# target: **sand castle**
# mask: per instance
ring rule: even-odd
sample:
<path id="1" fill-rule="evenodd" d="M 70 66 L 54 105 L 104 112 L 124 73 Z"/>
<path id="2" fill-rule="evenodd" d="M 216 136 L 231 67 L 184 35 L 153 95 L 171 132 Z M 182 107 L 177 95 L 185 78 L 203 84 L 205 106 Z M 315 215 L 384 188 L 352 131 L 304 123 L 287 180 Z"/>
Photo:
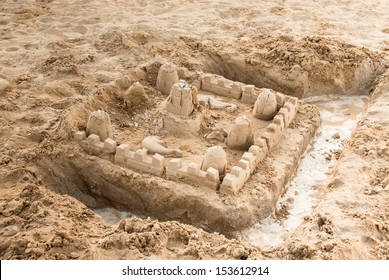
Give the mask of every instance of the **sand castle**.
<path id="1" fill-rule="evenodd" d="M 312 136 L 316 124 L 309 120 L 304 121 L 304 132 L 288 127 L 296 118 L 299 105 L 298 99 L 267 89 L 232 81 L 217 75 L 197 73 L 191 84 L 181 79 L 171 85 L 170 91 L 166 98 L 144 112 L 130 116 L 148 122 L 139 127 L 119 128 L 113 136 L 108 114 L 102 111 L 92 112 L 88 121 L 87 130 L 75 132 L 74 137 L 85 152 L 93 155 L 108 163 L 104 177 L 109 176 L 115 183 L 108 186 L 100 185 L 92 191 L 110 201 L 120 201 L 120 206 L 131 200 L 129 211 L 153 211 L 148 214 L 165 219 L 175 219 L 210 229 L 225 231 L 236 230 L 268 215 L 274 210 L 276 201 L 284 189 L 288 179 L 294 172 L 300 157 Z M 138 83 L 134 83 L 127 91 L 128 96 L 135 92 L 143 97 L 143 87 Z M 104 126 L 93 126 L 93 119 L 98 119 Z M 127 107 L 133 106 L 132 99 L 127 98 Z M 164 210 L 152 210 L 162 206 Z M 274 168 L 276 160 L 280 167 Z M 161 74 L 159 83 L 164 82 Z M 131 137 L 133 130 L 137 137 Z M 140 198 L 139 204 L 134 197 Z M 214 214 L 209 216 L 209 210 Z M 259 210 L 252 212 L 254 208 Z"/>
<path id="2" fill-rule="evenodd" d="M 92 112 L 89 116 L 86 128 L 86 131 L 80 131 L 76 132 L 74 136 L 75 140 L 79 141 L 82 148 L 89 153 L 96 155 L 107 154 L 115 153 L 117 145 L 113 138 L 112 128 L 110 118 L 108 114 L 101 110 L 97 110 L 99 111 Z"/>
<path id="3" fill-rule="evenodd" d="M 224 175 L 227 165 L 227 157 L 226 153 L 222 147 L 220 146 L 213 146 L 208 149 L 205 154 L 202 161 L 201 166 L 201 170 L 205 171 L 209 169 L 209 168 L 213 168 L 218 171 L 219 175 Z"/>
<path id="4" fill-rule="evenodd" d="M 258 164 L 275 148 L 282 137 L 284 131 L 295 118 L 297 110 L 297 98 L 288 97 L 280 93 L 276 93 L 268 89 L 258 89 L 253 86 L 231 81 L 220 76 L 207 74 L 195 81 L 196 87 L 189 85 L 184 79 L 177 82 L 175 69 L 170 63 L 161 67 L 158 77 L 157 88 L 165 92 L 170 88 L 169 94 L 161 110 L 165 110 L 163 130 L 196 133 L 200 130 L 202 114 L 198 109 L 200 104 L 215 110 L 236 108 L 237 105 L 223 101 L 209 95 L 198 95 L 199 93 L 214 94 L 234 99 L 245 103 L 254 104 L 251 121 L 246 115 L 236 117 L 230 128 L 228 135 L 225 141 L 226 148 L 217 145 L 209 148 L 204 152 L 201 162 L 196 162 L 189 158 L 181 158 L 186 153 L 177 148 L 168 148 L 162 138 L 158 136 L 148 135 L 142 140 L 141 149 L 134 150 L 129 144 L 123 143 L 117 147 L 117 143 L 113 139 L 111 124 L 108 114 L 100 110 L 90 114 L 86 131 L 80 131 L 75 134 L 75 138 L 84 150 L 95 155 L 114 154 L 114 162 L 119 165 L 139 172 L 146 173 L 176 181 L 188 183 L 194 186 L 211 188 L 227 195 L 238 195 L 239 191 L 255 171 Z M 141 84 L 136 82 L 126 91 L 125 100 L 127 106 L 134 106 L 148 99 Z M 243 151 L 244 153 L 235 165 L 228 167 L 226 149 Z M 263 121 L 269 122 L 265 128 L 261 129 L 257 133 L 253 133 L 253 125 L 258 126 L 257 122 L 263 126 Z"/>
<path id="5" fill-rule="evenodd" d="M 240 99 L 242 95 L 242 84 L 240 83 L 231 81 L 224 78 L 220 76 L 218 77 L 213 76 L 215 75 L 205 75 L 202 79 L 201 88 L 202 90 L 214 93 L 218 95 L 224 96 L 229 98 Z"/>

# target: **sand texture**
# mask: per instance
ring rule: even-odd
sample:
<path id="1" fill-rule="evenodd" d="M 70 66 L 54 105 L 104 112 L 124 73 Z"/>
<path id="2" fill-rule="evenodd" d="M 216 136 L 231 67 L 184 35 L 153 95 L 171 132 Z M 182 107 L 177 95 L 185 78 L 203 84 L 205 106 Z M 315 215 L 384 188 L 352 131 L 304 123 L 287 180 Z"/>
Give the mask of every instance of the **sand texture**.
<path id="1" fill-rule="evenodd" d="M 0 259 L 389 259 L 389 31 L 388 0 L 270 1 L 230 1 L 170 0 L 164 1 L 86 0 L 1 0 L 0 9 Z M 257 167 L 254 174 L 236 195 L 229 195 L 215 190 L 197 188 L 186 182 L 182 184 L 114 165 L 114 155 L 99 155 L 85 152 L 74 139 L 75 133 L 86 129 L 89 113 L 102 109 L 109 114 L 115 140 L 120 144 L 127 142 L 140 150 L 144 137 L 151 135 L 161 136 L 169 148 L 183 151 L 183 160 L 201 161 L 201 155 L 212 145 L 226 146 L 219 138 L 227 137 L 228 125 L 238 117 L 249 115 L 254 105 L 221 98 L 213 101 L 219 109 L 194 109 L 201 117 L 201 133 L 195 136 L 163 131 L 161 121 L 167 96 L 156 89 L 158 72 L 165 63 L 176 64 L 179 78 L 194 84 L 206 72 L 260 88 L 267 88 L 300 99 L 296 118 L 285 131 L 279 144 Z M 342 141 L 340 150 L 332 151 L 333 166 L 326 182 L 317 186 L 314 205 L 295 229 L 276 246 L 265 246 L 242 239 L 240 233 L 269 216 L 279 219 L 288 215 L 288 209 L 275 209 L 277 201 L 286 191 L 284 187 L 292 176 L 303 153 L 321 122 L 318 109 L 302 99 L 318 96 L 331 98 L 335 95 L 367 95 L 371 100 L 350 137 Z M 90 209 L 110 207 L 135 214 L 112 225 Z M 227 173 L 237 163 L 244 151 L 228 152 Z M 131 100 L 129 88 L 137 81 L 143 86 L 136 101 Z M 211 140 L 205 138 L 204 124 L 218 128 Z"/>

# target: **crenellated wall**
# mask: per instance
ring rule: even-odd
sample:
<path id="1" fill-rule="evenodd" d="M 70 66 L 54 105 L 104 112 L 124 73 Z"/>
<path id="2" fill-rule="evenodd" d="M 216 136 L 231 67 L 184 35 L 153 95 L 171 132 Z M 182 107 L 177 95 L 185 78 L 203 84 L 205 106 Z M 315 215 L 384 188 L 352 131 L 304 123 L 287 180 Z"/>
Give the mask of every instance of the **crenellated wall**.
<path id="1" fill-rule="evenodd" d="M 102 142 L 99 136 L 95 134 L 90 134 L 87 138 L 86 136 L 86 132 L 84 131 L 77 131 L 74 136 L 75 140 L 79 141 L 80 142 L 80 146 L 87 152 L 97 156 L 104 154 L 111 154 L 116 152 L 116 148 L 117 146 L 116 141 L 110 138 L 108 138 Z"/>
<path id="2" fill-rule="evenodd" d="M 202 90 L 211 92 L 220 95 L 224 96 L 229 98 L 240 99 L 242 95 L 242 84 L 240 83 L 225 79 L 224 77 L 212 75 L 205 75 L 202 79 L 201 88 Z"/>
<path id="3" fill-rule="evenodd" d="M 284 131 L 295 118 L 297 111 L 297 99 L 290 99 L 290 101 L 285 102 L 282 107 L 267 128 L 265 132 L 258 138 L 254 140 L 254 145 L 251 146 L 248 151 L 244 153 L 237 166 L 233 166 L 230 171 L 224 178 L 220 188 L 220 192 L 226 194 L 232 194 L 236 195 L 250 177 L 258 163 L 265 159 L 267 155 L 280 141 Z M 284 102 L 285 96 L 282 95 L 278 97 L 280 101 Z"/>
<path id="4" fill-rule="evenodd" d="M 189 182 L 193 185 L 201 187 L 203 186 L 212 188 L 216 190 L 219 185 L 220 180 L 219 177 L 219 173 L 217 169 L 210 167 L 206 171 L 202 171 L 199 164 L 191 162 L 184 164 L 182 159 L 172 159 L 167 166 L 166 171 L 166 175 L 168 179 L 172 179 L 176 181 L 182 181 Z"/>
<path id="5" fill-rule="evenodd" d="M 145 173 L 147 173 L 158 176 L 162 176 L 164 172 L 165 167 L 164 166 L 164 161 L 165 157 L 157 153 L 151 156 L 147 154 L 147 150 L 143 149 L 139 149 L 135 152 L 130 152 L 128 144 L 121 144 L 117 149 L 115 156 L 115 163 L 119 164 L 125 167 Z"/>
<path id="6" fill-rule="evenodd" d="M 263 89 L 259 89 L 252 85 L 246 85 L 239 82 L 235 82 L 218 75 L 205 74 L 200 80 L 195 80 L 192 85 L 196 86 L 199 90 L 200 88 L 204 91 L 207 91 L 212 93 L 230 98 L 239 99 L 243 102 L 249 104 L 254 104 Z M 279 92 L 271 90 L 276 96 L 277 106 L 277 110 L 283 107 L 285 102 L 289 101 L 297 106 L 298 99 L 294 97 L 287 96 Z"/>
<path id="7" fill-rule="evenodd" d="M 156 154 L 152 156 L 148 155 L 146 149 L 140 149 L 135 152 L 131 152 L 128 144 L 121 144 L 117 149 L 114 160 L 114 162 L 125 167 L 142 172 L 151 174 L 159 176 L 162 176 L 164 172 L 164 159 L 165 159 L 162 155 Z"/>

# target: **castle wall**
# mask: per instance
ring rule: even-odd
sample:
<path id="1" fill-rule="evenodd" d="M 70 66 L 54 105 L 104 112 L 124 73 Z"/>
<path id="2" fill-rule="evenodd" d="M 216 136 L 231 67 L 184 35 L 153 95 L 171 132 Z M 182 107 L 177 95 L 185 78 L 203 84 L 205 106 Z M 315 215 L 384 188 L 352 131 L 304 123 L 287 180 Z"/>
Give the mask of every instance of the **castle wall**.
<path id="1" fill-rule="evenodd" d="M 279 110 L 278 115 L 282 116 L 283 118 L 284 123 L 285 127 L 288 127 L 292 121 L 293 121 L 296 116 L 297 112 L 297 106 L 290 102 L 286 102 L 283 107 Z"/>
<path id="2" fill-rule="evenodd" d="M 165 157 L 157 153 L 152 156 L 148 155 L 146 150 L 144 149 L 139 149 L 135 153 L 129 154 L 131 155 L 127 157 L 126 161 L 126 166 L 132 169 L 145 173 L 154 174 L 152 175 L 162 176 L 164 172 L 164 161 Z"/>
<path id="3" fill-rule="evenodd" d="M 233 166 L 230 172 L 226 174 L 221 185 L 220 192 L 226 194 L 232 194 L 236 195 L 250 177 L 251 171 L 255 169 L 255 160 L 250 161 L 243 159 L 241 159 L 238 164 L 238 166 Z"/>
<path id="4" fill-rule="evenodd" d="M 204 186 L 207 187 L 212 188 L 216 190 L 219 184 L 219 173 L 217 169 L 210 167 L 206 171 L 202 171 L 197 163 L 191 162 L 184 164 L 182 159 L 172 159 L 167 166 L 166 171 L 166 175 L 168 179 L 172 179 L 176 181 L 182 181 L 186 183 L 200 187 Z"/>
<path id="5" fill-rule="evenodd" d="M 231 81 L 219 76 L 207 75 L 205 75 L 202 80 L 201 87 L 202 90 L 207 91 L 214 93 L 218 95 L 224 96 L 229 98 L 240 99 L 242 95 L 242 87 L 240 83 Z"/>
<path id="6" fill-rule="evenodd" d="M 108 138 L 102 142 L 99 136 L 95 134 L 90 134 L 86 139 L 86 132 L 84 131 L 77 131 L 74 136 L 75 140 L 79 141 L 81 146 L 87 153 L 92 154 L 98 156 L 104 154 L 108 154 L 115 153 L 116 151 L 116 145 L 117 147 L 116 141 L 110 138 Z"/>

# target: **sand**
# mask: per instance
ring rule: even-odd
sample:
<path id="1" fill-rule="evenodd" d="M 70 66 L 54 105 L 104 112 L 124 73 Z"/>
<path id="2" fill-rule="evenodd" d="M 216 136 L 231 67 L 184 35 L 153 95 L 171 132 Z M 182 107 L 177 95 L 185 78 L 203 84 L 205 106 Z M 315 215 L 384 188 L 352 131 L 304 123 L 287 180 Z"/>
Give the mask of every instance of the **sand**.
<path id="1" fill-rule="evenodd" d="M 277 207 L 273 215 L 268 217 L 248 230 L 243 234 L 242 239 L 247 240 L 256 245 L 262 248 L 267 248 L 279 245 L 292 234 L 305 218 L 311 214 L 312 208 L 317 202 L 317 195 L 318 191 L 326 186 L 343 148 L 360 118 L 364 113 L 368 103 L 368 98 L 365 96 L 341 96 L 308 98 L 304 101 L 311 102 L 317 106 L 323 119 L 322 124 L 302 158 L 298 168 L 288 184 L 287 190 L 281 199 L 277 203 Z"/>
<path id="2" fill-rule="evenodd" d="M 389 121 L 388 117 L 389 91 L 389 22 L 386 0 L 366 1 L 331 0 L 327 1 L 242 1 L 99 1 L 3 0 L 0 5 L 0 256 L 4 259 L 389 259 L 388 191 L 389 181 Z M 349 95 L 366 95 L 370 97 L 369 106 L 338 154 L 327 183 L 318 189 L 311 211 L 299 225 L 275 246 L 266 246 L 232 238 L 173 220 L 164 222 L 146 218 L 124 218 L 117 224 L 111 225 L 84 205 L 109 206 L 84 192 L 85 182 L 65 182 L 61 179 L 72 174 L 62 174 L 58 164 L 65 156 L 71 166 L 72 157 L 79 158 L 70 142 L 76 130 L 84 129 L 90 111 L 104 109 L 110 114 L 115 131 L 140 143 L 147 128 L 142 124 L 155 122 L 155 116 L 147 114 L 147 110 L 154 108 L 166 98 L 156 88 L 157 72 L 165 61 L 189 69 L 188 80 L 193 79 L 196 71 L 216 73 L 230 79 L 272 89 L 301 98 L 316 96 Z M 130 111 L 122 106 L 125 92 L 134 81 L 141 82 L 150 101 L 146 106 L 134 108 Z M 100 162 L 87 155 L 81 155 L 91 162 Z M 323 121 L 340 122 L 337 118 L 329 120 L 322 114 Z"/>

